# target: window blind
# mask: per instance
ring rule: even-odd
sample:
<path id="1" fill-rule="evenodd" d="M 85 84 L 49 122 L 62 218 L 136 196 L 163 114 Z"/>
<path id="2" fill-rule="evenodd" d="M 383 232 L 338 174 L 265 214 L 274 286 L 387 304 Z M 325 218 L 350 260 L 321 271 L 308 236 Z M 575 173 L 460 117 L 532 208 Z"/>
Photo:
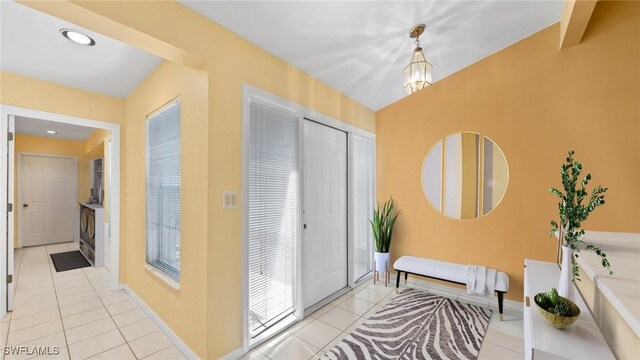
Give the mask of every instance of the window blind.
<path id="1" fill-rule="evenodd" d="M 296 113 L 260 101 L 252 100 L 250 107 L 248 174 L 248 245 L 249 287 L 249 325 L 251 337 L 255 337 L 295 311 L 296 303 L 296 242 L 298 233 L 299 175 L 299 123 Z"/>
<path id="2" fill-rule="evenodd" d="M 180 277 L 180 198 L 181 194 L 180 133 L 180 102 L 176 101 L 148 117 L 146 125 L 146 262 L 179 283 Z"/>
<path id="3" fill-rule="evenodd" d="M 372 217 L 375 204 L 374 187 L 375 176 L 374 171 L 374 143 L 370 140 L 354 136 L 353 145 L 354 213 L 354 281 L 357 281 L 372 271 L 373 237 L 369 221 Z"/>

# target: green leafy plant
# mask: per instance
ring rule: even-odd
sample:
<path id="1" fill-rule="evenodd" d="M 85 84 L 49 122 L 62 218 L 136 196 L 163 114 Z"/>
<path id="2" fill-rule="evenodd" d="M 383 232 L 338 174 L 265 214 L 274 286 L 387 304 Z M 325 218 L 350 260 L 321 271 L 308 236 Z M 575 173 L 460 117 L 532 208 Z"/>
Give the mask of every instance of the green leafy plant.
<path id="1" fill-rule="evenodd" d="M 610 264 L 604 251 L 598 247 L 587 243 L 581 239 L 585 232 L 581 227 L 582 224 L 595 209 L 605 203 L 604 194 L 608 189 L 598 185 L 589 193 L 586 188 L 591 179 L 591 173 L 581 178 L 582 164 L 573 158 L 575 151 L 570 149 L 566 161 L 561 168 L 562 183 L 564 192 L 553 187 L 549 189 L 550 193 L 560 198 L 559 209 L 560 224 L 553 220 L 551 222 L 550 236 L 559 231 L 558 239 L 563 246 L 567 246 L 573 250 L 574 258 L 572 258 L 573 281 L 579 280 L 579 269 L 575 259 L 579 257 L 579 253 L 581 249 L 593 251 L 600 257 L 602 266 L 609 271 L 609 275 L 613 275 Z"/>
<path id="2" fill-rule="evenodd" d="M 568 303 L 561 298 L 558 294 L 556 289 L 552 287 L 551 291 L 539 293 L 535 295 L 534 300 L 538 305 L 547 311 L 561 316 L 571 316 L 571 308 Z"/>
<path id="3" fill-rule="evenodd" d="M 381 210 L 379 203 L 374 210 L 373 217 L 370 221 L 371 224 L 375 242 L 375 251 L 381 253 L 388 253 L 390 248 L 394 225 L 399 213 L 394 215 L 394 206 L 393 197 L 386 202 L 385 202 Z"/>

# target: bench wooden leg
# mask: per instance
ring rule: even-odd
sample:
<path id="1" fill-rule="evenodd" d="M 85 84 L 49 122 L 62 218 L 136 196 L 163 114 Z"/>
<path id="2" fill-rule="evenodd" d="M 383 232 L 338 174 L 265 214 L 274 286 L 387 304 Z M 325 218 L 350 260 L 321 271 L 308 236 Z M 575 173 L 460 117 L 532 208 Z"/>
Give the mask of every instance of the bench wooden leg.
<path id="1" fill-rule="evenodd" d="M 399 291 L 399 287 L 401 274 L 401 271 L 397 270 L 395 271 L 397 271 L 396 286 L 396 295 Z"/>
<path id="2" fill-rule="evenodd" d="M 404 281 L 405 279 L 405 285 L 407 285 L 408 273 L 409 272 L 405 272 Z"/>
<path id="3" fill-rule="evenodd" d="M 503 309 L 504 293 L 502 292 L 498 292 L 498 303 L 500 318 L 501 321 L 503 321 Z"/>

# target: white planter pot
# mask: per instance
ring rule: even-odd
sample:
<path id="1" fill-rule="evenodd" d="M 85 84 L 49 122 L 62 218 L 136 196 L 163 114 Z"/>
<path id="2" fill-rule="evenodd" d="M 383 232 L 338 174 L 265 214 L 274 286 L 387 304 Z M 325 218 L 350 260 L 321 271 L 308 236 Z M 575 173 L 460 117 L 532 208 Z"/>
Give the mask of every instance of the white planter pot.
<path id="1" fill-rule="evenodd" d="M 570 247 L 566 246 L 562 246 L 562 255 L 561 270 L 558 287 L 558 294 L 561 296 L 573 301 L 575 298 L 575 287 L 573 283 L 573 269 L 572 264 L 573 252 Z"/>
<path id="2" fill-rule="evenodd" d="M 390 259 L 390 255 L 387 251 L 387 253 L 383 253 L 375 252 L 374 250 L 375 270 L 379 272 L 383 272 L 390 271 L 391 269 Z"/>

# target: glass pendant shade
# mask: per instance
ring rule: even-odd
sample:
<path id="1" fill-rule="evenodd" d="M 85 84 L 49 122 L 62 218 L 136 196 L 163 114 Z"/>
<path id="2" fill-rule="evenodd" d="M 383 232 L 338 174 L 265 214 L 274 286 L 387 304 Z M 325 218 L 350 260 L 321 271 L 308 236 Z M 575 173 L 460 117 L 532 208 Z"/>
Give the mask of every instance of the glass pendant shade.
<path id="1" fill-rule="evenodd" d="M 405 92 L 409 95 L 432 84 L 432 66 L 423 55 L 422 48 L 418 46 L 415 49 L 411 61 L 404 69 L 404 86 Z"/>

